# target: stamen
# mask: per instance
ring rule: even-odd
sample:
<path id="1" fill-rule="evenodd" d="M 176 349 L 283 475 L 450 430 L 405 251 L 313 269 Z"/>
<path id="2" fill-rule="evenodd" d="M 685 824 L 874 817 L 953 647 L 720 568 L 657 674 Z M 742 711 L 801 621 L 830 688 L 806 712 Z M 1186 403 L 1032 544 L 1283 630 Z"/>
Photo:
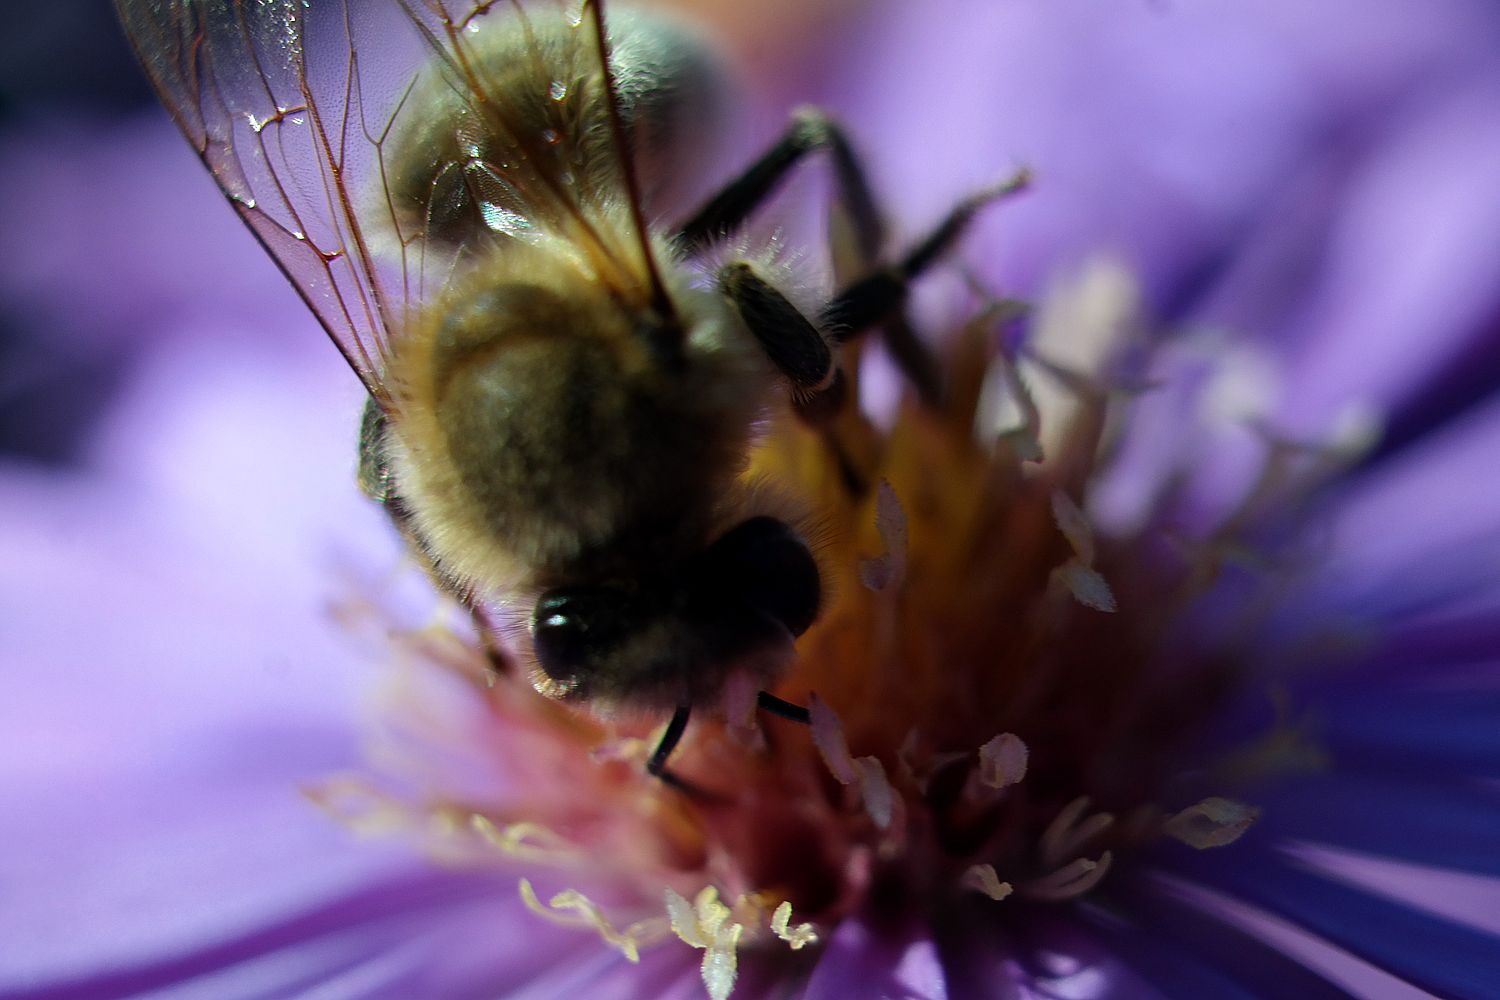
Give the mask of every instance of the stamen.
<path id="1" fill-rule="evenodd" d="M 784 901 L 776 907 L 771 917 L 769 925 L 773 933 L 781 940 L 787 943 L 792 950 L 799 950 L 806 945 L 816 943 L 819 936 L 811 923 L 803 923 L 793 928 L 789 926 L 792 912 L 792 904 L 788 901 Z"/>
<path id="2" fill-rule="evenodd" d="M 599 744 L 589 751 L 590 759 L 598 763 L 623 762 L 643 766 L 655 745 L 651 741 L 635 737 L 619 737 Z"/>
<path id="3" fill-rule="evenodd" d="M 1111 866 L 1113 858 L 1112 852 L 1106 851 L 1095 861 L 1078 858 L 1049 875 L 1025 885 L 1022 890 L 1028 897 L 1049 901 L 1060 901 L 1078 897 L 1088 892 L 1100 882 Z"/>
<path id="4" fill-rule="evenodd" d="M 1095 557 L 1095 544 L 1092 527 L 1089 523 L 1086 516 L 1070 496 L 1060 490 L 1052 492 L 1051 503 L 1054 520 L 1082 565 L 1092 567 Z"/>
<path id="5" fill-rule="evenodd" d="M 1054 587 L 1060 586 L 1068 591 L 1081 604 L 1099 611 L 1114 612 L 1117 606 L 1114 596 L 1106 581 L 1093 567 L 1096 551 L 1093 530 L 1082 510 L 1065 492 L 1058 490 L 1052 493 L 1051 506 L 1055 523 L 1075 553 L 1074 558 L 1054 570 L 1052 577 Z"/>
<path id="6" fill-rule="evenodd" d="M 1218 797 L 1209 797 L 1167 819 L 1163 827 L 1163 833 L 1199 850 L 1225 846 L 1234 843 L 1259 819 L 1261 809 L 1235 801 Z"/>
<path id="7" fill-rule="evenodd" d="M 376 788 L 359 776 L 344 775 L 328 779 L 315 786 L 302 789 L 302 794 L 316 806 L 359 835 L 384 835 L 411 825 L 413 819 L 412 810 L 398 799 Z"/>
<path id="8" fill-rule="evenodd" d="M 858 775 L 838 718 L 831 708 L 813 693 L 809 698 L 810 726 L 815 746 L 831 774 L 843 785 L 851 785 Z"/>
<path id="9" fill-rule="evenodd" d="M 894 811 L 896 794 L 879 760 L 872 756 L 864 756 L 853 761 L 858 766 L 862 798 L 866 811 L 881 830 L 890 829 Z"/>
<path id="10" fill-rule="evenodd" d="M 1044 457 L 1040 436 L 1040 414 L 1029 387 L 1012 360 L 1003 352 L 998 352 L 986 370 L 972 421 L 974 439 L 984 446 L 994 439 L 1008 445 L 1021 461 L 1039 463 Z"/>
<path id="11" fill-rule="evenodd" d="M 536 914 L 560 926 L 594 929 L 605 942 L 617 948 L 632 963 L 638 962 L 640 949 L 663 940 L 670 929 L 667 921 L 659 917 L 648 918 L 634 923 L 621 930 L 615 928 L 597 905 L 575 890 L 566 890 L 555 895 L 544 905 L 539 899 L 528 879 L 522 878 L 517 885 L 524 904 Z"/>
<path id="12" fill-rule="evenodd" d="M 1018 737 L 1011 733 L 1004 733 L 992 738 L 979 749 L 979 774 L 981 782 L 992 788 L 999 789 L 1020 783 L 1024 778 L 1028 767 L 1029 750 L 1026 744 Z"/>
<path id="13" fill-rule="evenodd" d="M 1040 853 L 1043 864 L 1050 867 L 1075 856 L 1084 845 L 1114 824 L 1114 816 L 1107 813 L 1094 814 L 1080 823 L 1090 804 L 1088 796 L 1080 796 L 1064 807 L 1059 812 L 1040 837 Z"/>
<path id="14" fill-rule="evenodd" d="M 733 911 L 718 899 L 717 889 L 707 885 L 696 897 L 692 904 L 668 887 L 664 894 L 672 931 L 684 942 L 705 952 L 700 969 L 705 987 L 713 1000 L 726 1000 L 732 990 L 737 974 L 737 947 L 744 930 L 744 925 L 730 920 Z"/>
<path id="15" fill-rule="evenodd" d="M 1000 880 L 993 866 L 989 864 L 975 864 L 964 871 L 959 880 L 961 886 L 980 892 L 995 901 L 1001 901 L 1009 897 L 1014 891 L 1012 884 Z"/>
<path id="16" fill-rule="evenodd" d="M 470 825 L 484 841 L 508 856 L 520 860 L 559 864 L 578 858 L 577 848 L 543 825 L 531 821 L 499 826 L 487 817 L 476 814 L 470 817 Z"/>
<path id="17" fill-rule="evenodd" d="M 882 555 L 859 561 L 860 581 L 870 590 L 879 592 L 900 586 L 905 577 L 907 556 L 907 522 L 905 513 L 893 488 L 887 480 L 882 479 L 878 488 L 876 506 L 876 524 L 884 549 Z"/>
<path id="18" fill-rule="evenodd" d="M 757 722 L 757 700 L 763 682 L 749 671 L 739 670 L 730 676 L 725 685 L 721 706 L 729 729 L 748 746 L 761 747 L 765 741 Z"/>
<path id="19" fill-rule="evenodd" d="M 880 830 L 890 830 L 899 801 L 881 762 L 871 755 L 856 759 L 851 757 L 841 726 L 835 713 L 814 694 L 809 696 L 810 724 L 815 745 L 830 773 L 842 784 L 847 786 L 858 782 L 865 811 Z"/>
<path id="20" fill-rule="evenodd" d="M 996 736 L 981 746 L 978 752 L 978 766 L 969 772 L 963 791 L 963 800 L 975 804 L 998 800 L 997 793 L 1022 781 L 1027 771 L 1029 751 L 1025 743 L 1012 733 L 1005 733 Z"/>
<path id="21" fill-rule="evenodd" d="M 1112 613 L 1117 610 L 1117 602 L 1107 582 L 1096 570 L 1084 565 L 1075 558 L 1056 568 L 1052 575 L 1053 586 L 1065 590 L 1082 605 L 1101 612 Z"/>

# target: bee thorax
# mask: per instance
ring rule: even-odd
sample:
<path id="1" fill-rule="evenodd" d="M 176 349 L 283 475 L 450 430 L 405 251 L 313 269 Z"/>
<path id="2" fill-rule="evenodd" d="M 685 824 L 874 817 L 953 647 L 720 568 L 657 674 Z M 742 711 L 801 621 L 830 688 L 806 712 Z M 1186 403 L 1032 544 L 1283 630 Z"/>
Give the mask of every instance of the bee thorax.
<path id="1" fill-rule="evenodd" d="M 395 460 L 402 498 L 439 564 L 461 579 L 495 590 L 550 586 L 554 581 L 637 573 L 642 566 L 670 564 L 704 548 L 742 466 L 754 417 L 740 370 L 681 336 L 682 352 L 664 358 L 647 314 L 625 310 L 605 295 L 564 295 L 545 286 L 513 282 L 479 290 L 449 309 L 403 373 Z"/>

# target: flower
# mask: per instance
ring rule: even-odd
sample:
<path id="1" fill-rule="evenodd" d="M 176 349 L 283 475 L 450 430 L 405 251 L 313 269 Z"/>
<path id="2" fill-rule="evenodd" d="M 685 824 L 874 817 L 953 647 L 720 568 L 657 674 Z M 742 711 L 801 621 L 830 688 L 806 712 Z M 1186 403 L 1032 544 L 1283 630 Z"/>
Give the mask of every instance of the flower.
<path id="1" fill-rule="evenodd" d="M 942 409 L 890 403 L 876 358 L 864 370 L 869 416 L 841 421 L 829 439 L 787 420 L 772 427 L 755 468 L 798 492 L 813 513 L 831 597 L 779 693 L 813 706 L 810 727 L 773 719 L 695 723 L 672 766 L 709 795 L 683 795 L 642 773 L 654 720 L 605 723 L 540 698 L 516 677 L 495 680 L 452 612 L 433 620 L 434 596 L 378 582 L 397 554 L 381 518 L 326 474 L 353 461 L 337 418 L 358 403 L 331 350 L 294 362 L 258 333 L 297 325 L 297 304 L 268 298 L 233 331 L 229 311 L 199 304 L 217 337 L 178 336 L 146 349 L 129 393 L 77 468 L 45 474 L 12 464 L 3 477 L 13 569 L 0 587 L 9 634 L 3 721 L 8 853 L 0 982 L 11 995 L 214 994 L 703 996 L 1390 995 L 1402 987 L 1478 997 L 1495 981 L 1494 628 L 1498 509 L 1482 470 L 1495 435 L 1491 177 L 1499 143 L 1474 125 L 1500 77 L 1479 4 L 1386 2 L 1377 18 L 1343 3 L 1209 10 L 955 2 L 871 18 L 825 94 L 872 147 L 872 166 L 913 231 L 997 167 L 996 149 L 1032 162 L 1036 190 L 991 210 L 954 267 L 924 285 L 915 310 L 951 375 Z M 364 747 L 356 737 L 376 663 L 386 676 Z M 976 151 L 933 162 L 927 129 Z M 956 79 L 983 107 L 938 98 Z"/>

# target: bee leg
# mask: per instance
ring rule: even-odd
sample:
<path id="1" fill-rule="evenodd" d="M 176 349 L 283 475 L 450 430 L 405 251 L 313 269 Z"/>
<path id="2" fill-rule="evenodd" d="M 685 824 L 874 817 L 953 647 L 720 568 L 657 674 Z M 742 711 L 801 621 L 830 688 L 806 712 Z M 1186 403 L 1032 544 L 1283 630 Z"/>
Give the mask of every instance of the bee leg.
<path id="1" fill-rule="evenodd" d="M 760 709 L 770 714 L 796 722 L 807 725 L 811 723 L 810 713 L 808 709 L 780 698 L 766 691 L 760 691 L 757 696 L 757 704 Z"/>
<path id="2" fill-rule="evenodd" d="M 827 149 L 833 163 L 837 191 L 849 221 L 860 269 L 869 271 L 878 265 L 886 229 L 862 167 L 840 125 L 816 107 L 795 110 L 787 131 L 765 154 L 719 192 L 679 229 L 675 241 L 687 251 L 697 251 L 728 236 L 773 192 L 790 169 L 809 153 Z M 891 355 L 924 400 L 934 404 L 941 396 L 941 381 L 937 363 L 900 311 L 885 317 L 882 332 Z"/>
<path id="3" fill-rule="evenodd" d="M 839 124 L 816 107 L 796 110 L 786 131 L 771 148 L 700 208 L 677 232 L 675 242 L 689 252 L 698 251 L 730 235 L 774 191 L 788 172 L 809 153 L 826 149 L 832 158 L 839 193 L 852 223 L 857 249 L 866 264 L 872 264 L 878 257 L 884 237 L 884 226 L 863 170 Z"/>
<path id="4" fill-rule="evenodd" d="M 868 329 L 902 313 L 910 283 L 925 271 L 959 239 L 979 210 L 994 200 L 1023 190 L 1030 181 L 1029 171 L 1021 170 L 1001 183 L 978 192 L 961 201 L 893 267 L 878 271 L 851 284 L 826 306 L 821 317 L 823 326 L 831 332 L 836 343 L 844 343 Z"/>
<path id="5" fill-rule="evenodd" d="M 692 794 L 700 794 L 700 789 L 678 777 L 666 768 L 667 760 L 680 742 L 686 728 L 691 712 L 690 706 L 680 705 L 675 710 L 657 746 L 646 764 L 647 772 L 667 785 Z"/>
<path id="6" fill-rule="evenodd" d="M 832 349 L 821 331 L 776 288 L 758 275 L 748 262 L 734 261 L 721 267 L 716 275 L 718 287 L 736 308 L 746 325 L 776 367 L 791 383 L 794 405 L 800 416 L 812 424 L 822 424 L 838 410 L 848 386 L 835 360 Z"/>

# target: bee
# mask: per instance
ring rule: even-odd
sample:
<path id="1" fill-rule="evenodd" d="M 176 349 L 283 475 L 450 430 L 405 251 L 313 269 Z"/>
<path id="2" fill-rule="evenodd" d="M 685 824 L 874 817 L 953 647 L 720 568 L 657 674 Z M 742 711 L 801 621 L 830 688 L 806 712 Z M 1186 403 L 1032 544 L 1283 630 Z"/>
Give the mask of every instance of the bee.
<path id="1" fill-rule="evenodd" d="M 828 115 L 804 109 L 762 157 L 678 225 L 660 223 L 647 208 L 695 148 L 716 66 L 703 45 L 663 16 L 631 11 L 605 20 L 603 0 L 573 10 L 538 0 L 116 0 L 117 12 L 158 94 L 233 206 L 296 288 L 370 393 L 360 432 L 360 484 L 386 511 L 436 581 L 490 627 L 482 609 L 496 599 L 531 609 L 525 631 L 534 686 L 545 695 L 598 707 L 673 713 L 647 770 L 669 780 L 666 763 L 694 708 L 720 702 L 733 676 L 749 676 L 765 709 L 805 721 L 807 712 L 764 691 L 791 663 L 794 640 L 816 621 L 825 589 L 812 546 L 743 476 L 759 428 L 781 407 L 815 423 L 846 404 L 839 349 L 850 336 L 880 324 L 898 332 L 907 285 L 956 239 L 976 209 L 1020 180 L 968 198 L 898 262 L 881 264 L 882 221 L 850 142 Z M 866 273 L 811 316 L 792 301 L 774 267 L 743 253 L 712 255 L 808 153 L 828 154 Z M 916 339 L 892 334 L 891 345 L 924 396 L 941 391 Z"/>

